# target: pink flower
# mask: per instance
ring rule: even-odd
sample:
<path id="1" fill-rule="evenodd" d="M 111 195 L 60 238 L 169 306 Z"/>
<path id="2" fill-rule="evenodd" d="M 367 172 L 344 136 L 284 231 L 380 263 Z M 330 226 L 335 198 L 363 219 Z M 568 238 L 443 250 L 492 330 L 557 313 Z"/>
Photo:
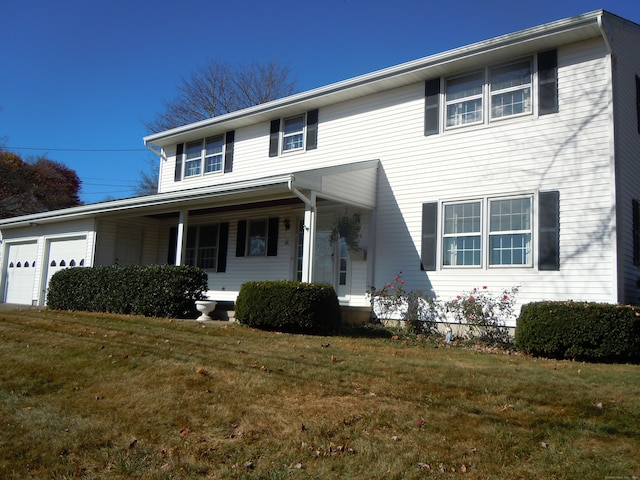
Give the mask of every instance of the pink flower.
<path id="1" fill-rule="evenodd" d="M 459 300 L 461 299 L 461 296 L 459 295 L 458 294 L 456 298 Z"/>
<path id="2" fill-rule="evenodd" d="M 486 290 L 488 287 L 486 286 L 481 287 Z"/>
<path id="3" fill-rule="evenodd" d="M 385 286 L 390 287 L 392 286 L 391 283 L 386 283 L 388 284 Z"/>
<path id="4" fill-rule="evenodd" d="M 509 298 L 507 294 L 504 294 L 503 297 L 504 300 L 507 300 Z"/>
<path id="5" fill-rule="evenodd" d="M 478 289 L 474 287 L 473 291 L 476 292 L 477 290 Z"/>
<path id="6" fill-rule="evenodd" d="M 403 286 L 404 284 L 404 280 L 401 280 L 400 282 Z"/>
<path id="7" fill-rule="evenodd" d="M 399 280 L 399 276 L 395 276 L 394 281 L 398 281 Z"/>
<path id="8" fill-rule="evenodd" d="M 473 297 L 472 294 L 469 298 L 469 302 L 470 300 L 471 302 L 475 301 L 474 295 Z"/>
<path id="9" fill-rule="evenodd" d="M 469 319 L 472 321 L 475 319 L 475 315 L 471 314 L 473 315 L 470 315 Z"/>

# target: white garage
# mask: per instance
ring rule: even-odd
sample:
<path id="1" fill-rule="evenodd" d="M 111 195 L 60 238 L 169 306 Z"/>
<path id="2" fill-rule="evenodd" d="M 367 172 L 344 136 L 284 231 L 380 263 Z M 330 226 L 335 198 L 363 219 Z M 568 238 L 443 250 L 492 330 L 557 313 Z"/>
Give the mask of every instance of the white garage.
<path id="1" fill-rule="evenodd" d="M 5 277 L 5 287 L 4 298 L 6 303 L 11 303 L 31 305 L 32 304 L 37 268 L 37 241 L 32 241 L 28 242 L 7 244 L 7 253 Z"/>
<path id="2" fill-rule="evenodd" d="M 45 295 L 42 299 L 46 298 L 46 289 L 52 276 L 57 272 L 63 269 L 71 267 L 80 267 L 85 266 L 86 260 L 85 258 L 87 250 L 87 241 L 86 236 L 77 236 L 79 237 L 53 239 L 47 240 L 47 251 L 46 262 L 44 266 L 44 278 L 46 279 L 45 288 Z"/>

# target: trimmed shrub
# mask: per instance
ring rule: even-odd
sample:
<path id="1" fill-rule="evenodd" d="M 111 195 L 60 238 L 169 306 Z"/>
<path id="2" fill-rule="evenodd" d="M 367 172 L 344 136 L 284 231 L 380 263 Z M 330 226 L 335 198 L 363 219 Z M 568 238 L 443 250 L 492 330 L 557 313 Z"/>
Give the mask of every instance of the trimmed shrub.
<path id="1" fill-rule="evenodd" d="M 208 289 L 206 272 L 200 268 L 189 266 L 152 265 L 148 266 L 105 266 L 86 268 L 71 268 L 59 271 L 50 280 L 47 295 L 47 306 L 52 309 L 100 312 L 141 315 L 153 317 L 180 318 L 192 316 L 196 313 L 194 301 L 204 298 L 204 292 Z"/>
<path id="2" fill-rule="evenodd" d="M 640 307 L 593 303 L 573 302 L 534 302 L 523 306 L 517 324 L 515 339 L 517 347 L 525 352 L 538 356 L 562 359 L 572 359 L 605 362 L 637 362 L 640 358 Z"/>
<path id="3" fill-rule="evenodd" d="M 312 284 L 290 281 L 264 281 L 262 282 L 248 282 L 243 284 L 236 301 L 235 310 L 235 317 L 242 324 L 260 329 L 280 331 L 294 333 L 309 333 L 320 334 L 333 333 L 340 330 L 342 324 L 340 308 L 335 290 L 332 286 L 325 284 Z"/>

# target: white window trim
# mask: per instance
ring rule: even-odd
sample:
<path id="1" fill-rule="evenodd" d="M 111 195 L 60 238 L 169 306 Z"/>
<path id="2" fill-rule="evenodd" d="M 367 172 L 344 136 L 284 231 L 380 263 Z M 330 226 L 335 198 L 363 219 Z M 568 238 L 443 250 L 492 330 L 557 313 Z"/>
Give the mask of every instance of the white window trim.
<path id="1" fill-rule="evenodd" d="M 201 233 L 203 228 L 216 226 L 215 250 L 216 254 L 215 267 L 211 268 L 200 267 L 206 271 L 217 272 L 218 266 L 218 257 L 220 245 L 220 225 L 219 221 L 214 223 L 200 224 L 190 225 L 189 227 L 195 229 L 195 244 L 193 248 L 193 263 L 187 263 L 187 254 L 185 257 L 185 264 L 190 265 L 197 266 L 201 259 L 201 253 L 204 248 L 212 248 L 210 247 L 201 247 Z M 185 253 L 188 252 L 191 248 L 185 248 Z M 187 236 L 189 230 L 187 228 Z"/>
<path id="2" fill-rule="evenodd" d="M 440 201 L 439 210 L 437 259 L 441 269 L 447 271 L 456 271 L 468 269 L 483 270 L 508 269 L 533 269 L 536 263 L 535 241 L 537 241 L 535 195 L 530 193 L 499 196 L 487 196 L 456 200 Z M 445 249 L 445 239 L 453 235 L 445 235 L 445 206 L 480 202 L 481 222 L 480 238 L 481 246 L 481 252 L 480 265 L 446 265 L 444 261 Z M 519 199 L 528 198 L 530 202 L 530 230 L 507 231 L 490 233 L 490 202 L 500 200 Z M 499 234 L 519 233 L 528 232 L 531 237 L 529 248 L 529 262 L 525 264 L 490 264 L 490 237 Z M 458 235 L 461 236 L 477 236 L 476 232 Z"/>
<path id="3" fill-rule="evenodd" d="M 190 161 L 195 163 L 196 159 L 187 159 L 187 146 L 191 143 L 195 143 L 195 140 L 184 143 L 184 147 L 182 167 L 182 179 L 191 179 L 205 176 L 206 175 L 214 175 L 224 173 L 225 151 L 226 144 L 225 142 L 225 134 L 220 134 L 207 137 L 200 139 L 201 146 L 200 155 L 200 169 L 199 173 L 191 175 L 187 175 L 187 165 Z M 222 150 L 220 154 L 207 155 L 206 150 L 206 139 L 216 137 L 222 137 Z M 217 155 L 221 155 L 221 169 L 207 172 L 205 170 L 207 158 L 209 158 Z"/>
<path id="4" fill-rule="evenodd" d="M 479 70 L 473 70 L 442 78 L 442 88 L 440 96 L 440 118 L 441 132 L 448 132 L 457 131 L 461 129 L 485 126 L 502 121 L 525 117 L 534 116 L 538 114 L 538 105 L 537 80 L 538 76 L 537 55 L 532 55 L 511 60 L 508 62 L 488 65 Z M 531 104 L 530 111 L 516 114 L 499 117 L 492 117 L 491 112 L 491 102 L 492 96 L 490 80 L 490 73 L 491 69 L 518 63 L 529 59 L 531 66 L 531 96 L 530 100 Z M 482 121 L 480 121 L 447 126 L 447 107 L 464 99 L 459 99 L 455 101 L 447 101 L 447 82 L 451 80 L 483 71 L 482 102 Z M 464 101 L 480 97 L 478 96 L 465 97 Z M 514 91 L 520 89 L 514 87 Z"/>
<path id="5" fill-rule="evenodd" d="M 280 122 L 281 126 L 279 134 L 279 147 L 281 155 L 286 155 L 290 153 L 297 152 L 302 152 L 306 150 L 307 124 L 307 112 L 298 114 L 282 118 Z M 303 126 L 301 131 L 302 135 L 301 147 L 293 148 L 285 150 L 285 138 L 291 136 L 298 135 L 300 131 L 295 131 L 297 132 L 285 136 L 285 121 L 293 119 L 298 117 L 302 117 Z"/>

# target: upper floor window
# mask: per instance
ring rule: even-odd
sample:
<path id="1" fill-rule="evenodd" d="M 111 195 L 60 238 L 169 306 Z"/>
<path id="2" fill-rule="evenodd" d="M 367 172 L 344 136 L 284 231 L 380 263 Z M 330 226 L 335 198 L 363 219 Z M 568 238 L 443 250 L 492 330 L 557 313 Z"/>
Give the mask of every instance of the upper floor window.
<path id="1" fill-rule="evenodd" d="M 532 109 L 531 101 L 532 79 L 532 73 L 531 60 L 529 59 L 524 61 L 492 68 L 490 70 L 491 114 L 491 118 L 493 119 L 522 114 L 531 113 Z"/>
<path id="2" fill-rule="evenodd" d="M 282 148 L 283 152 L 300 149 L 302 149 L 304 145 L 305 123 L 305 114 L 283 120 L 284 122 L 282 137 Z"/>
<path id="3" fill-rule="evenodd" d="M 219 135 L 192 142 L 186 143 L 185 177 L 199 175 L 203 172 L 208 173 L 218 172 L 222 170 L 223 166 L 224 135 Z"/>
<path id="4" fill-rule="evenodd" d="M 486 68 L 474 72 L 442 79 L 434 78 L 425 82 L 425 135 L 435 135 L 443 130 L 486 123 L 496 120 L 534 113 L 533 93 L 537 90 L 537 115 L 544 115 L 558 112 L 557 50 L 551 50 L 537 54 L 537 77 L 534 73 L 534 58 L 527 58 Z M 534 89 L 534 78 L 537 82 Z"/>
<path id="5" fill-rule="evenodd" d="M 235 131 L 230 131 L 225 133 L 177 145 L 176 152 L 176 160 L 174 180 L 179 181 L 187 177 L 194 177 L 209 173 L 224 172 L 232 172 Z"/>
<path id="6" fill-rule="evenodd" d="M 471 74 L 446 80 L 446 126 L 450 127 L 469 124 L 479 123 L 483 121 L 483 97 L 484 71 Z"/>
<path id="7" fill-rule="evenodd" d="M 283 119 L 276 119 L 271 122 L 270 129 L 269 156 L 274 157 L 286 152 L 309 150 L 317 148 L 318 109 Z"/>

